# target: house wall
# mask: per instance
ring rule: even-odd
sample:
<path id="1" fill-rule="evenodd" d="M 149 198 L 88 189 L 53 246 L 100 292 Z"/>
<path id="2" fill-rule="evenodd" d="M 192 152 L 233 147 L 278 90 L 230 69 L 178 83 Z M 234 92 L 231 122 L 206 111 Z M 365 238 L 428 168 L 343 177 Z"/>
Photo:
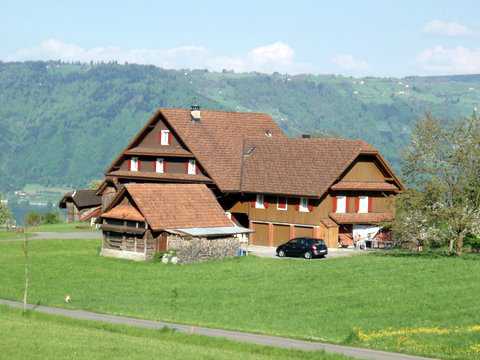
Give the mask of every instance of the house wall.
<path id="1" fill-rule="evenodd" d="M 154 148 L 158 147 L 161 148 L 176 147 L 185 148 L 180 142 L 177 137 L 172 131 L 172 129 L 168 128 L 164 122 L 163 119 L 159 119 L 153 129 L 151 129 L 139 143 L 137 146 L 143 147 Z M 171 141 L 169 145 L 160 145 L 160 136 L 161 130 L 170 130 L 171 134 L 172 134 Z"/>
<path id="2" fill-rule="evenodd" d="M 187 174 L 188 164 L 188 158 L 163 157 L 164 161 L 164 173 L 170 173 Z M 139 159 L 140 163 L 140 172 L 155 172 L 156 161 L 156 157 L 152 156 L 134 156 Z M 130 167 L 129 161 L 130 157 L 128 155 L 122 162 L 120 166 L 120 170 L 125 171 L 130 171 L 129 165 Z M 197 174 L 204 174 L 203 169 L 199 168 L 197 163 Z"/>
<path id="3" fill-rule="evenodd" d="M 384 173 L 381 169 L 382 168 L 378 162 L 374 157 L 370 156 L 362 156 L 358 158 L 346 172 L 342 179 L 342 180 L 347 181 L 383 181 L 388 175 Z"/>

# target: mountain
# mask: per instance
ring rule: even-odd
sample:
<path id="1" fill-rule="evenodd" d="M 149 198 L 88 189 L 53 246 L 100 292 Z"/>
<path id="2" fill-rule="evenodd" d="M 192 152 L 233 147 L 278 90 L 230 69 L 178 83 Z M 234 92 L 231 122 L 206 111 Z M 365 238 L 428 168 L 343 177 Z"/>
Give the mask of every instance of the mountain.
<path id="1" fill-rule="evenodd" d="M 391 78 L 357 78 L 329 75 L 298 75 L 220 72 L 209 72 L 205 70 L 167 70 L 151 66 L 128 64 L 72 64 L 53 62 L 0 63 L 0 191 L 16 190 L 29 182 L 47 186 L 83 186 L 93 179 L 101 178 L 108 164 L 158 107 L 188 107 L 194 103 L 206 108 L 240 111 L 257 111 L 269 113 L 289 135 L 296 136 L 305 133 L 364 139 L 379 148 L 390 162 L 398 169 L 402 149 L 409 140 L 409 133 L 416 122 L 426 111 L 447 120 L 470 115 L 480 101 L 480 75 L 462 76 Z"/>

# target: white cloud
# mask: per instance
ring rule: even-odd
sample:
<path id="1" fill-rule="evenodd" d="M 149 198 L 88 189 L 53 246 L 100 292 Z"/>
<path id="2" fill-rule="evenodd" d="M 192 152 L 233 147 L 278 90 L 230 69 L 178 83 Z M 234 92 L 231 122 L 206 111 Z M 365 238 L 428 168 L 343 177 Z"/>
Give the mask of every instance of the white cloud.
<path id="1" fill-rule="evenodd" d="M 438 20 L 433 20 L 425 24 L 423 31 L 426 33 L 437 35 L 443 35 L 455 37 L 456 36 L 465 36 L 472 35 L 473 31 L 466 26 L 462 24 L 454 22 L 450 22 Z"/>
<path id="2" fill-rule="evenodd" d="M 131 63 L 155 65 L 160 67 L 177 69 L 182 68 L 206 68 L 212 70 L 232 69 L 236 71 L 257 71 L 270 73 L 275 71 L 295 73 L 303 72 L 310 68 L 307 64 L 297 63 L 294 59 L 295 54 L 293 49 L 287 44 L 280 42 L 254 48 L 243 55 L 235 56 L 228 56 L 212 54 L 207 48 L 200 46 L 185 46 L 167 49 L 124 49 L 112 46 L 102 47 L 84 48 L 76 44 L 66 43 L 56 39 L 49 39 L 33 47 L 20 49 L 5 59 L 7 61 L 48 60 L 78 61 L 82 62 L 99 61 L 110 61 L 115 60 L 121 63 L 126 62 Z"/>
<path id="3" fill-rule="evenodd" d="M 434 46 L 436 47 L 426 49 L 419 54 L 416 59 L 419 66 L 426 72 L 436 74 L 465 74 L 480 73 L 480 49 L 472 49 L 459 46 L 450 48 L 442 46 Z"/>
<path id="4" fill-rule="evenodd" d="M 365 60 L 357 59 L 351 54 L 339 54 L 331 59 L 332 62 L 343 70 L 350 72 L 356 73 L 360 73 L 365 71 L 369 69 L 369 64 Z"/>

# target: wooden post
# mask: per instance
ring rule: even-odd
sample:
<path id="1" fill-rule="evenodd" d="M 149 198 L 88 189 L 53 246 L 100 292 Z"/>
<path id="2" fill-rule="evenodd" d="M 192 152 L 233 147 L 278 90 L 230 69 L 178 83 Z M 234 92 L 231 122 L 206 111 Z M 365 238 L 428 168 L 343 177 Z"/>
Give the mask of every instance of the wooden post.
<path id="1" fill-rule="evenodd" d="M 268 223 L 268 242 L 269 246 L 273 247 L 274 233 L 274 228 L 272 223 Z"/>

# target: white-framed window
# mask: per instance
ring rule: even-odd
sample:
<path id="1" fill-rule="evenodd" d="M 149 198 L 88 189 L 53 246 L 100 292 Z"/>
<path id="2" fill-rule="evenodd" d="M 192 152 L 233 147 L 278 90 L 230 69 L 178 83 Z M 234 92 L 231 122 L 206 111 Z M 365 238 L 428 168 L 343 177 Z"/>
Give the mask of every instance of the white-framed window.
<path id="1" fill-rule="evenodd" d="M 188 162 L 187 173 L 191 175 L 197 174 L 196 173 L 196 163 L 195 159 L 190 159 Z"/>
<path id="2" fill-rule="evenodd" d="M 368 196 L 359 196 L 359 202 L 358 213 L 368 213 L 369 211 L 369 200 Z"/>
<path id="3" fill-rule="evenodd" d="M 130 160 L 130 171 L 135 172 L 139 170 L 138 168 L 139 162 L 138 157 L 132 157 Z"/>
<path id="4" fill-rule="evenodd" d="M 164 159 L 162 158 L 157 158 L 156 161 L 155 165 L 155 169 L 156 173 L 164 173 Z"/>
<path id="5" fill-rule="evenodd" d="M 265 207 L 264 202 L 264 195 L 262 194 L 257 194 L 256 197 L 255 208 L 262 209 L 266 208 Z"/>
<path id="6" fill-rule="evenodd" d="M 277 200 L 277 209 L 279 210 L 286 211 L 288 209 L 287 198 L 285 197 L 278 197 Z"/>
<path id="7" fill-rule="evenodd" d="M 336 197 L 336 213 L 346 213 L 346 196 L 342 195 Z"/>
<path id="8" fill-rule="evenodd" d="M 164 130 L 161 130 L 161 145 L 169 145 L 170 141 L 170 131 L 166 129 L 162 129 Z"/>
<path id="9" fill-rule="evenodd" d="M 299 211 L 302 212 L 309 212 L 308 202 L 308 198 L 302 197 L 300 198 L 299 207 Z"/>

